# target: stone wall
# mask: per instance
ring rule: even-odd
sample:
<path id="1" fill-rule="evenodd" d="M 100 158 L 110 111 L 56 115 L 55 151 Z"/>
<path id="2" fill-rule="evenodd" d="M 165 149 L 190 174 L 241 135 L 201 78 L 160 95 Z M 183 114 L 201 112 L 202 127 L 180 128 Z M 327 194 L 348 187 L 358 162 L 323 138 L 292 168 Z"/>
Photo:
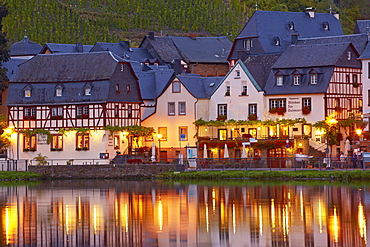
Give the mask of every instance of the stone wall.
<path id="1" fill-rule="evenodd" d="M 159 174 L 163 172 L 167 172 L 173 170 L 179 170 L 181 167 L 171 164 L 125 164 L 123 165 L 71 165 L 49 166 L 29 166 L 28 171 L 37 173 L 42 175 L 46 179 L 82 179 L 125 178 L 147 178 L 152 177 Z"/>

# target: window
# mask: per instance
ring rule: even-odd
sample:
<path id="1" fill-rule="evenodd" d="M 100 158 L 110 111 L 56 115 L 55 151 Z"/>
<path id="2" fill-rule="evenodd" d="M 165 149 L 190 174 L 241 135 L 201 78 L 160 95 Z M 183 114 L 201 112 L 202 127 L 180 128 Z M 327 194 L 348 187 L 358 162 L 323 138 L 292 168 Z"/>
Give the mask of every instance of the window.
<path id="1" fill-rule="evenodd" d="M 368 98 L 367 103 L 368 101 L 368 106 L 370 106 L 370 90 L 368 90 Z"/>
<path id="2" fill-rule="evenodd" d="M 270 109 L 272 108 L 285 107 L 286 105 L 286 99 L 270 99 Z"/>
<path id="3" fill-rule="evenodd" d="M 62 151 L 63 149 L 63 135 L 57 134 L 56 135 L 52 135 L 51 142 L 51 147 L 50 145 L 51 151 Z"/>
<path id="4" fill-rule="evenodd" d="M 235 72 L 235 78 L 240 78 L 240 72 L 241 71 L 237 70 Z"/>
<path id="5" fill-rule="evenodd" d="M 114 107 L 114 115 L 115 117 L 119 117 L 119 107 L 120 106 L 116 105 Z"/>
<path id="6" fill-rule="evenodd" d="M 120 64 L 120 69 L 122 73 L 124 70 L 124 64 Z"/>
<path id="7" fill-rule="evenodd" d="M 36 135 L 26 136 L 25 134 L 24 139 L 24 151 L 36 151 Z"/>
<path id="8" fill-rule="evenodd" d="M 249 104 L 249 115 L 255 114 L 256 116 L 257 114 L 257 104 Z"/>
<path id="9" fill-rule="evenodd" d="M 225 96 L 230 96 L 230 86 L 226 86 L 226 89 Z"/>
<path id="10" fill-rule="evenodd" d="M 54 119 L 62 118 L 63 116 L 63 107 L 52 107 L 51 110 L 51 118 Z"/>
<path id="11" fill-rule="evenodd" d="M 119 135 L 114 135 L 113 138 L 114 145 L 114 149 L 120 149 L 120 139 Z"/>
<path id="12" fill-rule="evenodd" d="M 248 130 L 248 134 L 250 134 L 252 138 L 257 138 L 257 128 L 249 128 Z"/>
<path id="13" fill-rule="evenodd" d="M 311 98 L 302 98 L 302 106 L 311 106 Z"/>
<path id="14" fill-rule="evenodd" d="M 327 22 L 323 22 L 322 26 L 323 24 L 323 29 L 326 31 L 330 30 L 329 29 L 329 23 Z"/>
<path id="15" fill-rule="evenodd" d="M 347 60 L 350 61 L 351 59 L 351 51 L 347 51 Z"/>
<path id="16" fill-rule="evenodd" d="M 128 105 L 127 114 L 128 112 L 128 118 L 132 118 L 132 105 Z"/>
<path id="17" fill-rule="evenodd" d="M 279 86 L 283 86 L 283 76 L 276 76 L 276 85 Z"/>
<path id="18" fill-rule="evenodd" d="M 276 46 L 280 46 L 280 41 L 279 37 L 274 37 L 274 45 Z"/>
<path id="19" fill-rule="evenodd" d="M 297 85 L 295 86 L 300 85 L 300 75 L 294 75 L 293 77 L 294 85 Z"/>
<path id="20" fill-rule="evenodd" d="M 24 119 L 27 120 L 35 120 L 36 118 L 36 108 L 31 108 L 27 107 L 29 108 L 24 108 Z"/>
<path id="21" fill-rule="evenodd" d="M 314 85 L 315 84 L 317 84 L 317 74 L 311 74 L 310 77 L 310 83 Z"/>
<path id="22" fill-rule="evenodd" d="M 131 93 L 131 91 L 130 84 L 128 84 L 127 83 L 126 88 L 127 93 Z"/>
<path id="23" fill-rule="evenodd" d="M 78 106 L 77 109 L 77 118 L 88 118 L 89 116 L 89 107 L 87 106 Z"/>
<path id="24" fill-rule="evenodd" d="M 227 105 L 225 104 L 219 104 L 218 107 L 218 116 L 222 115 L 223 116 L 227 116 Z"/>
<path id="25" fill-rule="evenodd" d="M 90 96 L 91 94 L 91 88 L 89 87 L 90 88 L 85 88 L 85 94 L 84 92 L 85 96 Z"/>
<path id="26" fill-rule="evenodd" d="M 345 81 L 346 83 L 350 83 L 350 75 L 348 74 L 346 74 Z"/>
<path id="27" fill-rule="evenodd" d="M 250 39 L 245 39 L 247 40 L 243 40 L 243 49 L 244 47 L 247 51 L 251 51 L 250 50 L 252 46 L 252 40 Z"/>
<path id="28" fill-rule="evenodd" d="M 179 107 L 178 112 L 179 110 L 179 115 L 186 115 L 186 102 L 179 102 L 178 107 Z"/>
<path id="29" fill-rule="evenodd" d="M 175 103 L 173 102 L 169 102 L 168 105 L 168 115 L 175 115 Z"/>
<path id="30" fill-rule="evenodd" d="M 247 95 L 247 89 L 248 89 L 247 85 L 242 85 L 242 90 L 241 95 Z"/>
<path id="31" fill-rule="evenodd" d="M 25 89 L 24 92 L 25 93 L 24 96 L 27 97 L 31 97 L 31 89 Z"/>
<path id="32" fill-rule="evenodd" d="M 293 22 L 289 22 L 288 25 L 289 30 L 294 31 L 294 23 Z"/>
<path id="33" fill-rule="evenodd" d="M 358 86 L 358 79 L 357 74 L 353 74 L 352 81 L 352 82 L 354 86 Z"/>
<path id="34" fill-rule="evenodd" d="M 368 62 L 368 79 L 370 79 L 370 62 Z"/>
<path id="35" fill-rule="evenodd" d="M 188 139 L 188 131 L 187 127 L 179 127 L 179 141 L 187 141 Z"/>
<path id="36" fill-rule="evenodd" d="M 76 150 L 89 150 L 89 134 L 83 134 L 85 135 L 77 134 L 76 139 L 77 141 L 76 146 Z"/>
<path id="37" fill-rule="evenodd" d="M 63 92 L 62 88 L 56 88 L 55 94 L 57 97 L 61 97 L 62 95 L 62 90 Z"/>
<path id="38" fill-rule="evenodd" d="M 347 111 L 352 111 L 353 110 L 352 105 L 352 99 L 347 99 L 347 103 L 346 108 L 347 106 Z"/>
<path id="39" fill-rule="evenodd" d="M 167 140 L 167 127 L 158 127 L 158 133 L 162 135 L 162 138 L 159 140 L 163 141 L 161 140 Z"/>
<path id="40" fill-rule="evenodd" d="M 174 81 L 172 84 L 172 92 L 175 93 L 180 93 L 181 91 L 181 85 L 179 81 Z"/>
<path id="41" fill-rule="evenodd" d="M 115 87 L 116 93 L 119 94 L 120 92 L 120 88 L 119 84 L 116 84 Z"/>
<path id="42" fill-rule="evenodd" d="M 219 140 L 226 140 L 227 138 L 227 130 L 225 129 L 219 129 L 218 132 L 218 136 Z"/>

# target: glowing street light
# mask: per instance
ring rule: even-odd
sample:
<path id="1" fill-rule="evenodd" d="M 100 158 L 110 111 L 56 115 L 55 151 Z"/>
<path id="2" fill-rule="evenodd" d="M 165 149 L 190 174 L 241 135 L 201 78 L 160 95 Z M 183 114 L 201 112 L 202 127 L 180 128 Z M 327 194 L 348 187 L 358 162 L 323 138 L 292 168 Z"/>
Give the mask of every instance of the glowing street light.
<path id="1" fill-rule="evenodd" d="M 161 159 L 160 154 L 161 144 L 161 140 L 163 136 L 162 134 L 158 133 L 157 136 L 159 145 L 158 148 L 158 157 L 160 162 L 160 157 Z"/>

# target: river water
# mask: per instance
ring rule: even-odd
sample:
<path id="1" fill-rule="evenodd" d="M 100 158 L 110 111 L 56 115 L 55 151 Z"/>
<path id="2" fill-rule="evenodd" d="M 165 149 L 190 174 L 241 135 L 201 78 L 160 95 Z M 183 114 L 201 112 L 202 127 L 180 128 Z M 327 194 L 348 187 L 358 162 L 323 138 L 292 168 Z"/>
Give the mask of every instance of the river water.
<path id="1" fill-rule="evenodd" d="M 197 182 L 146 181 L 104 180 L 40 181 L 21 185 L 0 185 L 0 216 L 1 246 L 238 246 L 349 246 L 367 246 L 368 228 L 370 218 L 370 188 L 368 184 L 338 184 L 327 182 L 295 182 L 237 181 L 225 182 L 205 181 Z"/>

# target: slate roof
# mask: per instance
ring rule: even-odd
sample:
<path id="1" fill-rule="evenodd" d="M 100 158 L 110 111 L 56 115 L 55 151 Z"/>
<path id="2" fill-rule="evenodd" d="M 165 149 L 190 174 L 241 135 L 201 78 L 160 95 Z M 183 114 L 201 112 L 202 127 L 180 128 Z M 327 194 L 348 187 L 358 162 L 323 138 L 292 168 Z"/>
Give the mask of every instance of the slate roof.
<path id="1" fill-rule="evenodd" d="M 331 14 L 327 13 L 315 13 L 313 18 L 310 17 L 308 13 L 302 12 L 290 12 L 268 11 L 255 11 L 253 15 L 241 31 L 236 39 L 239 39 L 251 37 L 259 37 L 259 39 L 266 52 L 281 52 L 291 44 L 291 34 L 298 34 L 299 38 L 317 37 L 321 37 L 339 35 L 343 35 L 342 29 L 339 20 Z M 279 37 L 281 45 L 279 46 L 274 45 L 273 41 L 275 37 Z M 294 23 L 294 30 L 289 30 L 289 23 Z M 323 25 L 326 22 L 329 26 L 329 30 L 324 30 Z"/>
<path id="2" fill-rule="evenodd" d="M 120 96 L 110 90 L 112 83 L 111 78 L 117 66 L 118 62 L 127 62 L 111 52 L 98 52 L 96 53 L 74 53 L 52 54 L 39 54 L 21 65 L 15 77 L 9 85 L 9 92 L 6 105 L 37 105 L 70 104 L 103 103 L 108 101 L 135 102 L 141 102 L 138 98 L 130 95 L 129 98 L 125 96 Z M 85 85 L 92 86 L 93 92 L 90 96 L 85 96 L 83 92 Z M 59 85 L 63 87 L 63 95 L 60 97 L 55 97 L 55 87 Z M 33 96 L 28 98 L 24 97 L 24 87 L 31 87 Z M 32 73 L 36 68 L 38 73 Z"/>
<path id="3" fill-rule="evenodd" d="M 129 61 L 135 73 L 139 80 L 139 84 L 140 88 L 141 96 L 143 100 L 155 100 L 163 91 L 172 79 L 174 75 L 174 71 L 175 70 L 161 67 L 159 67 L 156 69 L 152 69 L 146 65 L 133 61 Z"/>
<path id="4" fill-rule="evenodd" d="M 358 58 L 361 59 L 370 59 L 370 43 L 368 43 L 365 49 L 362 53 L 360 57 Z"/>
<path id="5" fill-rule="evenodd" d="M 21 65 L 23 67 L 18 72 L 12 82 L 64 82 L 94 80 L 101 80 L 109 78 L 112 74 L 118 61 L 127 61 L 122 59 L 110 52 L 98 52 L 96 53 L 72 53 L 50 54 L 39 54 Z M 32 73 L 36 67 L 37 69 L 37 73 Z"/>
<path id="6" fill-rule="evenodd" d="M 61 53 L 70 53 L 89 52 L 92 48 L 93 47 L 92 45 L 72 44 L 68 44 L 50 43 L 46 43 L 42 49 L 41 52 L 42 53 L 48 49 L 50 50 L 52 54 Z"/>
<path id="7" fill-rule="evenodd" d="M 11 81 L 17 73 L 18 67 L 21 63 L 23 63 L 28 60 L 17 58 L 10 58 L 8 62 L 4 62 L 2 66 L 3 67 L 7 69 L 7 73 L 6 74 L 9 80 Z"/>
<path id="8" fill-rule="evenodd" d="M 10 56 L 26 56 L 35 55 L 39 53 L 42 48 L 42 47 L 40 44 L 30 41 L 26 35 L 21 41 L 15 43 L 10 46 Z"/>
<path id="9" fill-rule="evenodd" d="M 354 31 L 355 34 L 368 34 L 370 31 L 370 20 L 357 20 L 356 23 Z"/>
<path id="10" fill-rule="evenodd" d="M 290 46 L 280 57 L 272 67 L 273 68 L 295 68 L 310 67 L 331 66 L 335 66 L 339 58 L 346 50 L 350 43 L 345 43 L 335 44 L 329 43 L 331 44 L 305 45 L 300 45 Z"/>
<path id="11" fill-rule="evenodd" d="M 227 63 L 227 58 L 231 48 L 232 42 L 228 38 L 224 36 L 214 37 L 197 37 L 193 38 L 189 37 L 171 36 L 170 37 L 180 53 L 183 58 L 186 62 L 195 63 L 197 62 L 202 63 Z"/>
<path id="12" fill-rule="evenodd" d="M 101 42 L 97 42 L 93 47 L 90 52 L 110 51 L 116 54 L 122 58 L 140 62 L 146 59 L 151 59 L 153 58 L 151 54 L 146 49 L 142 48 L 133 48 L 129 47 L 129 42 L 109 43 Z"/>
<path id="13" fill-rule="evenodd" d="M 259 86 L 263 89 L 264 88 L 270 73 L 270 69 L 280 56 L 280 54 L 259 54 L 257 55 L 250 55 L 245 58 L 243 62 L 243 63 L 256 81 Z"/>
<path id="14" fill-rule="evenodd" d="M 353 45 L 360 54 L 364 51 L 368 42 L 368 38 L 367 34 L 355 34 L 351 35 L 331 36 L 326 37 L 298 39 L 296 45 L 308 45 L 321 44 L 325 44 L 334 43 L 332 44 L 339 43 L 352 43 Z"/>
<path id="15" fill-rule="evenodd" d="M 185 76 L 177 76 L 177 77 L 185 87 L 195 98 L 200 99 L 209 99 L 213 93 L 218 87 L 224 77 L 202 77 L 199 75 L 191 74 L 189 74 Z"/>
<path id="16" fill-rule="evenodd" d="M 148 34 L 146 35 L 143 40 L 139 46 L 140 47 L 142 47 L 145 42 L 146 41 L 150 43 L 152 47 L 148 47 L 148 51 L 153 57 L 157 57 L 166 63 L 172 63 L 173 60 L 178 59 L 182 59 L 181 55 L 180 54 L 172 40 L 169 36 L 154 36 L 154 39 L 150 39 Z"/>

